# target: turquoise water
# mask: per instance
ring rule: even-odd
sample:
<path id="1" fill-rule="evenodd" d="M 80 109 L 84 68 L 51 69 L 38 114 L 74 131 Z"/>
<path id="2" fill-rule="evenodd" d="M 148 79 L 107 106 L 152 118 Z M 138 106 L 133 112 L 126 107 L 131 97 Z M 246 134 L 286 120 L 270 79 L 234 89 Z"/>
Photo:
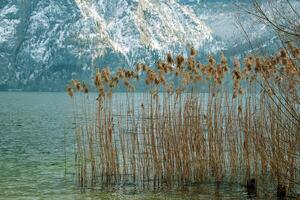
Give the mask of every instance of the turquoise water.
<path id="1" fill-rule="evenodd" d="M 186 190 L 146 192 L 147 191 L 138 191 L 131 188 L 116 189 L 112 188 L 107 191 L 90 191 L 80 192 L 80 189 L 76 186 L 73 173 L 74 169 L 73 162 L 73 127 L 71 115 L 71 102 L 68 96 L 64 93 L 42 93 L 8 92 L 0 92 L 0 199 L 243 199 L 252 198 L 247 193 L 245 187 L 238 185 L 222 184 L 219 188 L 213 183 L 203 184 Z M 66 170 L 65 174 L 65 161 L 67 161 Z M 258 198 L 265 199 L 266 196 Z"/>

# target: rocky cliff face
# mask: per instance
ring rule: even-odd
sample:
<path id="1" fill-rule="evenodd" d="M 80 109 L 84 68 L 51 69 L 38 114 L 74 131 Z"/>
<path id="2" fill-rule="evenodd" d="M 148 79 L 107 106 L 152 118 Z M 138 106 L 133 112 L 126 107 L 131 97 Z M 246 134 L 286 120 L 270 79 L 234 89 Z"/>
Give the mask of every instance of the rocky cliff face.
<path id="1" fill-rule="evenodd" d="M 115 67 L 133 67 L 136 62 L 143 62 L 150 63 L 170 51 L 178 53 L 191 46 L 195 47 L 203 53 L 215 53 L 219 51 L 226 51 L 230 53 L 242 53 L 232 51 L 234 44 L 237 49 L 249 50 L 244 40 L 237 40 L 238 36 L 234 26 L 234 11 L 230 2 L 226 1 L 218 1 L 211 3 L 184 0 L 178 1 L 170 0 L 49 0 L 1 0 L 0 5 L 0 90 L 5 90 L 9 88 L 21 88 L 27 90 L 61 90 L 70 78 L 90 79 L 92 71 L 96 67 L 110 66 Z M 263 27 L 259 27 L 261 31 L 252 38 L 257 42 L 269 36 Z"/>

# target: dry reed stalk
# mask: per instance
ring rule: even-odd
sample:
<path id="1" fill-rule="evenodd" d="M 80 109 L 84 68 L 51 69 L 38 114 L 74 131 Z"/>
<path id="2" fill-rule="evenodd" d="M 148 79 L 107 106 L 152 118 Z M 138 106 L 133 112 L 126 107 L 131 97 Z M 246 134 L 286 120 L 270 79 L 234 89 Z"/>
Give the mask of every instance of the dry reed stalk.
<path id="1" fill-rule="evenodd" d="M 217 185 L 229 178 L 233 182 L 247 182 L 253 179 L 260 184 L 269 180 L 280 192 L 291 193 L 296 188 L 299 177 L 299 135 L 299 74 L 296 62 L 289 58 L 287 54 L 297 54 L 298 50 L 290 47 L 292 53 L 281 51 L 279 56 L 261 58 L 249 56 L 245 59 L 243 68 L 236 58 L 233 63 L 232 73 L 227 73 L 229 69 L 227 59 L 222 54 L 219 64 L 213 57 L 209 55 L 207 66 L 196 61 L 196 50 L 191 48 L 191 54 L 188 58 L 178 55 L 175 63 L 172 56 L 169 52 L 165 61 L 158 61 L 156 70 L 140 63 L 135 71 L 120 69 L 113 75 L 108 68 L 96 72 L 94 83 L 98 93 L 97 103 L 96 107 L 90 106 L 87 85 L 75 80 L 67 88 L 68 95 L 73 99 L 76 145 L 76 172 L 80 186 L 84 188 L 88 186 L 95 187 L 99 185 L 115 185 L 127 183 L 131 183 L 143 188 L 148 187 L 159 188 L 165 186 L 182 186 L 195 182 L 201 183 L 213 177 Z M 134 91 L 133 83 L 146 83 L 147 90 L 138 97 Z M 125 85 L 126 91 L 121 100 L 112 89 L 121 86 L 121 82 Z M 83 92 L 81 104 L 77 105 L 77 95 L 74 91 Z M 202 84 L 208 87 L 208 95 L 201 94 Z M 232 94 L 227 88 L 233 82 Z"/>

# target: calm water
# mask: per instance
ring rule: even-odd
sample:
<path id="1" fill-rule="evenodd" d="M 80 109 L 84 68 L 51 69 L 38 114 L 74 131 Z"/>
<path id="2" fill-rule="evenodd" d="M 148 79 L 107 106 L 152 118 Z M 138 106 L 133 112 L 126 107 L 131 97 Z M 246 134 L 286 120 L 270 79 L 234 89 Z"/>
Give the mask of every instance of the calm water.
<path id="1" fill-rule="evenodd" d="M 73 173 L 73 134 L 72 130 L 73 126 L 71 116 L 71 102 L 68 96 L 64 93 L 44 93 L 0 92 L 0 199 L 241 199 L 250 198 L 247 193 L 244 187 L 237 185 L 229 185 L 224 184 L 217 188 L 213 184 L 204 184 L 186 191 L 141 192 L 136 191 L 132 189 L 113 189 L 109 192 L 97 191 L 88 191 L 82 194 L 75 184 Z M 66 135 L 67 163 L 67 173 L 65 176 L 65 164 L 64 141 Z M 267 197 L 261 197 L 262 200 Z"/>

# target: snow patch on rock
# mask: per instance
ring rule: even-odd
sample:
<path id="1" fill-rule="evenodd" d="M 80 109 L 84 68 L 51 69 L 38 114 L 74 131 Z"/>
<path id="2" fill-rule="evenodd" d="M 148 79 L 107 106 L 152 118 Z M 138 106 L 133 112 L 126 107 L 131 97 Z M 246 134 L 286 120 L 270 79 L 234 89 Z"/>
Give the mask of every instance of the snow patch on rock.
<path id="1" fill-rule="evenodd" d="M 0 44 L 6 42 L 8 42 L 14 38 L 16 34 L 16 28 L 17 26 L 20 22 L 20 20 L 16 19 L 15 18 L 10 15 L 12 15 L 16 14 L 18 10 L 16 6 L 14 5 L 8 5 L 6 6 L 0 10 Z"/>

